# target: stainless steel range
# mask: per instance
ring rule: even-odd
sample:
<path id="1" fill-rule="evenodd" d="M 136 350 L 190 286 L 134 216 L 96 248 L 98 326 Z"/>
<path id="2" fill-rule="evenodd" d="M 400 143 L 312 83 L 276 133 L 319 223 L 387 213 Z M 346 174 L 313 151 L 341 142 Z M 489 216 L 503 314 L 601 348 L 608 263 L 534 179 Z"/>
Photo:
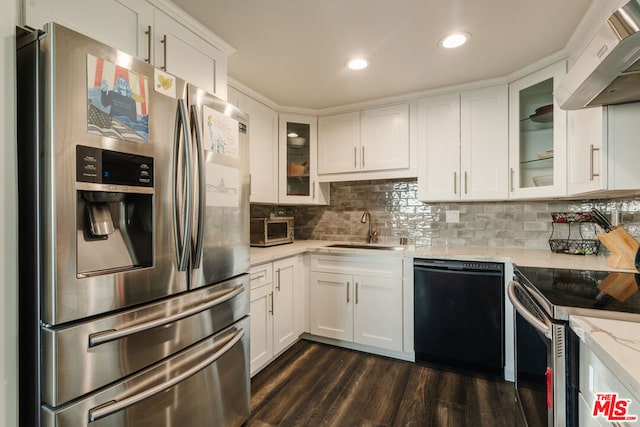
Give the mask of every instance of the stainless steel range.
<path id="1" fill-rule="evenodd" d="M 523 267 L 515 267 L 515 279 L 509 284 L 508 295 L 514 307 L 515 326 L 516 380 L 517 395 L 523 414 L 529 426 L 577 426 L 578 355 L 578 339 L 569 327 L 569 315 L 580 315 L 618 319 L 640 322 L 640 274 L 628 273 Z"/>

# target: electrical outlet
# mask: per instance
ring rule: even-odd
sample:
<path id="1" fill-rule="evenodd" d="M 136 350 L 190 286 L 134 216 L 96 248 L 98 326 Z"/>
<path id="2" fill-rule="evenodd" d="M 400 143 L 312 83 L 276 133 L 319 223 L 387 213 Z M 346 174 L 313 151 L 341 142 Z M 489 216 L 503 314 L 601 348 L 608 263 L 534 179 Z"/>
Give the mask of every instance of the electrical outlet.
<path id="1" fill-rule="evenodd" d="M 446 222 L 449 223 L 458 223 L 460 220 L 459 211 L 457 210 L 450 210 L 446 211 Z"/>

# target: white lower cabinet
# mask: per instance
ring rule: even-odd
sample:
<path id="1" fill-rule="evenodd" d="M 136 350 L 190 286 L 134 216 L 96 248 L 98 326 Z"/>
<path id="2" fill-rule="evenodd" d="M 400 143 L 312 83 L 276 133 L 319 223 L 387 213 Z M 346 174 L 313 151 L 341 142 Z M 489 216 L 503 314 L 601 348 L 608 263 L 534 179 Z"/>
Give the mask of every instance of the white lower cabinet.
<path id="1" fill-rule="evenodd" d="M 354 284 L 352 275 L 321 272 L 311 272 L 310 281 L 310 330 L 312 334 L 340 340 L 353 341 L 353 310 L 351 286 Z"/>
<path id="2" fill-rule="evenodd" d="M 622 416 L 623 412 L 628 416 L 634 415 L 640 417 L 640 402 L 607 366 L 581 340 L 579 352 L 580 363 L 579 370 L 579 389 L 578 414 L 580 426 L 630 426 L 637 425 L 637 421 L 627 421 L 619 419 L 614 421 L 608 421 L 606 414 Z M 596 399 L 601 401 L 596 417 L 593 416 Z M 610 399 L 614 393 L 618 406 L 607 409 L 607 405 L 611 406 L 614 402 Z M 621 404 L 623 399 L 627 399 L 629 403 Z M 599 398 L 598 394 L 606 395 Z"/>
<path id="3" fill-rule="evenodd" d="M 277 355 L 293 344 L 304 330 L 304 326 L 301 322 L 303 318 L 300 313 L 304 306 L 303 302 L 305 293 L 304 279 L 302 268 L 302 255 L 252 267 L 250 272 L 251 278 L 250 313 L 251 324 L 250 339 L 250 372 L 252 376 L 269 363 Z"/>
<path id="4" fill-rule="evenodd" d="M 274 354 L 277 354 L 295 342 L 297 338 L 295 323 L 294 296 L 296 291 L 298 271 L 298 266 L 297 257 L 295 257 L 273 262 L 274 277 L 273 304 L 273 330 Z"/>
<path id="5" fill-rule="evenodd" d="M 251 287 L 250 306 L 250 370 L 252 375 L 260 368 L 266 365 L 273 358 L 273 293 L 272 282 L 259 287 Z"/>
<path id="6" fill-rule="evenodd" d="M 311 334 L 343 341 L 372 346 L 401 352 L 403 340 L 402 279 L 402 258 L 387 258 L 332 255 L 313 255 L 311 259 L 309 312 Z"/>

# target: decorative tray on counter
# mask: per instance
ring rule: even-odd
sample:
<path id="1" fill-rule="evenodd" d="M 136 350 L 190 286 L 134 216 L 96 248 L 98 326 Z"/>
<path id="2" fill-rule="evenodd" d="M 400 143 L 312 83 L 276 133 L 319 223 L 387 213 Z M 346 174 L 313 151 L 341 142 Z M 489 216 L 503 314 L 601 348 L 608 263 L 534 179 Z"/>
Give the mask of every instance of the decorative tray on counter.
<path id="1" fill-rule="evenodd" d="M 600 246 L 600 242 L 595 236 L 596 231 L 594 218 L 590 212 L 551 212 L 552 222 L 552 233 L 549 239 L 549 243 L 551 251 L 557 253 L 563 253 L 577 255 L 596 255 Z M 584 237 L 583 232 L 587 230 L 582 229 L 590 224 L 594 224 L 592 229 L 588 230 L 593 235 L 592 239 Z M 576 235 L 576 231 L 579 238 L 572 238 L 572 234 Z M 560 230 L 560 224 L 567 228 Z M 566 237 L 559 238 L 560 235 L 566 235 Z"/>

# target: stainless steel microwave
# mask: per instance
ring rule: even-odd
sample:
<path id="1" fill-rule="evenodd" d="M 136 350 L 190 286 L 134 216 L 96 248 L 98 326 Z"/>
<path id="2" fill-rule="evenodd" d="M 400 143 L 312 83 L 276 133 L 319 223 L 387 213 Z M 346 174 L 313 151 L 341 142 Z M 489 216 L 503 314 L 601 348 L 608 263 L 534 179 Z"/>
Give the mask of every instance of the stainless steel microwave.
<path id="1" fill-rule="evenodd" d="M 293 217 L 270 217 L 268 218 L 251 218 L 250 223 L 250 240 L 251 246 L 265 247 L 283 244 L 292 243 L 294 239 L 294 221 Z"/>

